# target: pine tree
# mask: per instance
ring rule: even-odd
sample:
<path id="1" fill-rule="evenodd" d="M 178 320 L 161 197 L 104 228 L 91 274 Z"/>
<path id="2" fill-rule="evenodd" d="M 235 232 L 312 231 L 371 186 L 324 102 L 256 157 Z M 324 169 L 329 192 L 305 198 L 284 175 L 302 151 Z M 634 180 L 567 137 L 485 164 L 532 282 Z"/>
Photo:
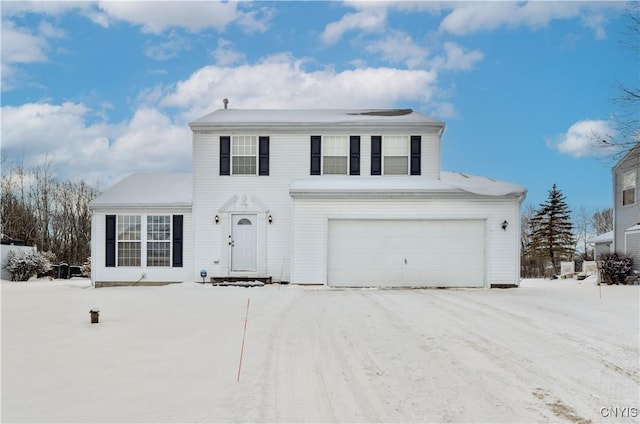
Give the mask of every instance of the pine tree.
<path id="1" fill-rule="evenodd" d="M 565 197 L 557 187 L 555 183 L 550 191 L 546 202 L 540 205 L 531 221 L 532 229 L 531 245 L 529 250 L 536 256 L 549 261 L 553 267 L 553 271 L 557 273 L 559 270 L 559 261 L 564 260 L 571 259 L 575 249 L 575 240 L 572 233 L 573 227 L 571 220 L 571 212 L 565 201 Z"/>

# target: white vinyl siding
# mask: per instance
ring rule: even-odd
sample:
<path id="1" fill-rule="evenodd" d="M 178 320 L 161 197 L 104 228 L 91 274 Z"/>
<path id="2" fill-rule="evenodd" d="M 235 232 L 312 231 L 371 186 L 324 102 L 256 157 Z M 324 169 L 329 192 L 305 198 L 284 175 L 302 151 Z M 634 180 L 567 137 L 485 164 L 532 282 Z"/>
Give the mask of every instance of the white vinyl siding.
<path id="1" fill-rule="evenodd" d="M 519 249 L 519 218 L 520 206 L 517 198 L 505 199 L 486 198 L 442 199 L 433 198 L 425 199 L 351 199 L 347 201 L 340 199 L 301 199 L 294 199 L 293 219 L 292 228 L 293 234 L 291 282 L 302 284 L 328 284 L 328 277 L 330 246 L 328 239 L 330 222 L 334 220 L 372 220 L 381 223 L 394 220 L 417 221 L 451 220 L 460 221 L 486 221 L 484 233 L 485 252 L 484 259 L 485 287 L 494 284 L 518 284 L 520 268 Z M 509 222 L 506 232 L 500 227 L 504 220 Z"/>
<path id="2" fill-rule="evenodd" d="M 141 229 L 146 237 L 146 229 L 142 219 L 147 215 L 144 209 L 130 209 L 93 211 L 91 228 L 92 236 L 91 242 L 92 257 L 97 258 L 93 260 L 91 276 L 92 281 L 99 283 L 106 282 L 128 282 L 132 283 L 139 282 L 143 284 L 149 282 L 155 283 L 168 282 L 199 281 L 193 278 L 193 222 L 190 208 L 161 209 L 154 213 L 158 215 L 183 215 L 183 230 L 182 234 L 183 248 L 183 267 L 172 267 L 146 266 L 146 252 L 141 247 L 141 255 L 140 266 L 124 266 L 106 267 L 104 259 L 105 253 L 104 235 L 105 231 L 105 216 L 111 214 L 141 216 Z M 140 280 L 144 272 L 145 278 Z"/>
<path id="3" fill-rule="evenodd" d="M 383 166 L 383 175 L 407 175 L 409 172 L 409 136 L 384 136 L 382 140 Z"/>

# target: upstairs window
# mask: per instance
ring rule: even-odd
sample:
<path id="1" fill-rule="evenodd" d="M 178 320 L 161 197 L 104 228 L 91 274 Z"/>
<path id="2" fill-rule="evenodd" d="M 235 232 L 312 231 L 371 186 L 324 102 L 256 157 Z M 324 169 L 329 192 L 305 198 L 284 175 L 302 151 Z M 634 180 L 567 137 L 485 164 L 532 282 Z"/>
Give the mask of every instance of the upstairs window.
<path id="1" fill-rule="evenodd" d="M 342 136 L 334 135 L 328 136 L 312 135 L 310 138 L 310 175 L 360 175 L 360 136 Z"/>
<path id="2" fill-rule="evenodd" d="M 409 171 L 409 136 L 385 136 L 382 143 L 383 157 L 383 171 L 384 175 L 408 175 Z"/>
<path id="3" fill-rule="evenodd" d="M 256 145 L 257 137 L 255 136 L 232 136 L 231 156 L 232 170 L 232 175 L 256 175 L 257 151 Z"/>
<path id="4" fill-rule="evenodd" d="M 627 205 L 631 205 L 635 203 L 636 199 L 636 171 L 630 171 L 623 174 L 623 181 L 622 204 L 623 206 Z"/>
<path id="5" fill-rule="evenodd" d="M 349 151 L 349 144 L 347 136 L 324 136 L 322 149 L 323 153 L 323 175 L 347 175 L 347 167 Z"/>

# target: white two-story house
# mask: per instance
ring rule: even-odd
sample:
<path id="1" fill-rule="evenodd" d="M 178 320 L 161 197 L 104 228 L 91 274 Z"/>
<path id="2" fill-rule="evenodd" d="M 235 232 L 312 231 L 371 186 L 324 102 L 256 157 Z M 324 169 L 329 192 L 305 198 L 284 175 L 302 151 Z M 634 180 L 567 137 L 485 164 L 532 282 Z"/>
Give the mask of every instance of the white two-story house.
<path id="1" fill-rule="evenodd" d="M 638 143 L 612 168 L 613 175 L 614 211 L 613 251 L 625 254 L 633 259 L 633 269 L 640 272 L 640 200 L 638 196 L 638 188 L 640 184 L 640 143 Z"/>
<path id="2" fill-rule="evenodd" d="M 243 278 L 345 287 L 489 287 L 518 285 L 520 268 L 520 207 L 527 190 L 517 185 L 462 173 L 443 172 L 440 168 L 440 144 L 445 124 L 409 109 L 375 110 L 237 110 L 223 108 L 190 123 L 193 134 L 193 174 L 134 174 L 111 187 L 92 202 L 92 278 L 97 285 L 202 281 L 201 270 L 207 273 L 206 282 L 213 278 Z"/>

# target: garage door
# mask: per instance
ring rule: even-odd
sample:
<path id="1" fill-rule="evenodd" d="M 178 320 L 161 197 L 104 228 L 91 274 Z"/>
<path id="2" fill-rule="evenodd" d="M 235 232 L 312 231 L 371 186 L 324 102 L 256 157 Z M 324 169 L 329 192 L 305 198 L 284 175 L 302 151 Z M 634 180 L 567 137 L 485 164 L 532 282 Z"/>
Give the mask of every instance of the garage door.
<path id="1" fill-rule="evenodd" d="M 329 286 L 350 287 L 483 287 L 485 278 L 485 220 L 420 220 L 410 221 L 388 220 L 329 220 L 328 259 L 328 282 Z"/>

